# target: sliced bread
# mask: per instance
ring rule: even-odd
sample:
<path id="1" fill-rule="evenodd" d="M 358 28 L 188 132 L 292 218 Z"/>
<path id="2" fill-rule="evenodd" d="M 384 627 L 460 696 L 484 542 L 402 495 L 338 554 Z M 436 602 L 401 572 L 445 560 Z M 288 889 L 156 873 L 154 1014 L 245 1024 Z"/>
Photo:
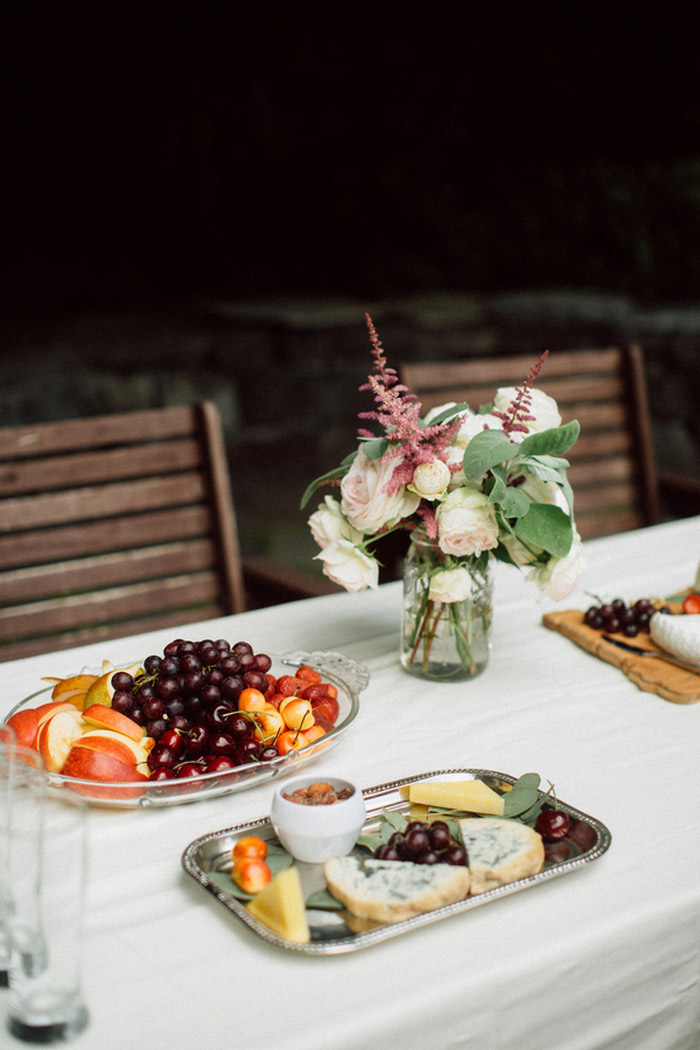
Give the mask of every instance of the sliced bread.
<path id="1" fill-rule="evenodd" d="M 470 894 L 477 894 L 537 873 L 542 869 L 544 862 L 544 846 L 541 836 L 532 828 L 518 821 L 492 817 L 477 817 L 458 819 L 461 836 L 467 852 L 470 878 Z"/>
<path id="2" fill-rule="evenodd" d="M 381 922 L 397 922 L 466 898 L 469 890 L 469 874 L 466 867 L 442 864 L 422 865 L 409 862 L 367 859 L 350 856 L 328 859 L 323 867 L 328 891 L 356 917 Z"/>

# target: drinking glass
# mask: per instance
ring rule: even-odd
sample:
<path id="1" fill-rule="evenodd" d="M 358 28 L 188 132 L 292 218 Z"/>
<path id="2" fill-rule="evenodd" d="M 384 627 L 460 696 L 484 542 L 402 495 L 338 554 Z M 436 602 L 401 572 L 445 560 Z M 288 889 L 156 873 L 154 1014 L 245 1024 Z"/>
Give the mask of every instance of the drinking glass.
<path id="1" fill-rule="evenodd" d="M 17 747 L 9 791 L 8 850 L 9 854 L 10 946 L 8 1025 L 11 1034 L 25 1041 L 46 1043 L 72 1038 L 85 1028 L 88 1018 L 81 990 L 82 924 L 86 859 L 86 802 L 71 790 L 51 787 L 36 762 L 36 753 Z"/>
<path id="2" fill-rule="evenodd" d="M 9 962 L 10 956 L 8 918 L 9 912 L 9 891 L 8 886 L 9 864 L 7 845 L 7 823 L 9 819 L 9 798 L 10 776 L 13 760 L 12 752 L 16 744 L 16 734 L 11 727 L 3 723 L 0 727 L 0 987 L 6 987 L 8 983 Z"/>

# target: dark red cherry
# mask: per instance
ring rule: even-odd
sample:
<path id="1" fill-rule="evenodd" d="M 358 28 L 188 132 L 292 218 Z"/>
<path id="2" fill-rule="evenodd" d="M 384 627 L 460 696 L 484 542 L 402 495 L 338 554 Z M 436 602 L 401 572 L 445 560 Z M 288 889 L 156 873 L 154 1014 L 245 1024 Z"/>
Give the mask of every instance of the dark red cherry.
<path id="1" fill-rule="evenodd" d="M 555 809 L 545 809 L 539 815 L 535 825 L 535 829 L 542 837 L 547 842 L 551 842 L 558 841 L 565 838 L 569 832 L 571 824 L 569 816 L 561 810 Z"/>
<path id="2" fill-rule="evenodd" d="M 208 755 L 205 760 L 205 771 L 208 773 L 222 773 L 227 772 L 232 769 L 236 768 L 236 764 L 233 758 L 227 755 Z"/>

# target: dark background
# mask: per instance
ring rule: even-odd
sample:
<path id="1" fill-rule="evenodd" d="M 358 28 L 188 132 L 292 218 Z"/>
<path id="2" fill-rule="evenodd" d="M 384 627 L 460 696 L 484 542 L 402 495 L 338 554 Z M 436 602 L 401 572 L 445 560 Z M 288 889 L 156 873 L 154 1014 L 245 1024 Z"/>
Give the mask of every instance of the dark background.
<path id="1" fill-rule="evenodd" d="M 695 300 L 700 272 L 700 8 L 698 4 L 495 3 L 276 4 L 257 9 L 231 4 L 10 3 L 3 17 L 6 91 L 4 239 L 7 252 L 0 276 L 13 320 L 88 309 L 118 309 L 206 296 L 235 301 L 291 296 L 386 297 L 440 290 L 472 292 L 570 286 L 618 290 L 645 302 Z"/>

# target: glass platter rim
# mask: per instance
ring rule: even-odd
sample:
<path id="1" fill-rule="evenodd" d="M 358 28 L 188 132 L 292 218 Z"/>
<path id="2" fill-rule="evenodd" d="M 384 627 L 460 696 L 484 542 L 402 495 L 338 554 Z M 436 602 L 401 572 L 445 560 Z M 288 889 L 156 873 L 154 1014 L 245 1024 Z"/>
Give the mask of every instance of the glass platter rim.
<path id="1" fill-rule="evenodd" d="M 63 790 L 78 789 L 92 807 L 118 809 L 163 808 L 217 798 L 289 776 L 305 768 L 317 756 L 335 747 L 359 712 L 359 695 L 369 685 L 370 675 L 366 665 L 335 651 L 298 649 L 286 654 L 269 653 L 274 665 L 294 667 L 306 663 L 343 690 L 349 702 L 349 709 L 342 720 L 319 740 L 298 751 L 292 751 L 269 762 L 255 762 L 236 767 L 228 773 L 208 773 L 196 777 L 162 781 L 149 786 L 147 782 L 98 781 L 64 776 L 58 773 L 47 773 L 50 784 Z M 51 691 L 52 686 L 48 685 L 23 698 L 4 717 L 5 721 L 34 701 Z M 126 797 L 96 797 L 95 792 L 121 791 Z"/>
<path id="2" fill-rule="evenodd" d="M 267 816 L 199 836 L 186 847 L 181 856 L 181 864 L 185 872 L 203 889 L 211 895 L 260 939 L 278 948 L 305 955 L 338 955 L 356 951 L 486 904 L 501 897 L 513 894 L 581 868 L 596 860 L 606 852 L 613 839 L 605 823 L 556 797 L 557 807 L 594 830 L 596 837 L 590 848 L 573 857 L 552 864 L 538 873 L 401 921 L 383 924 L 367 931 L 344 936 L 335 940 L 321 939 L 305 943 L 291 941 L 275 933 L 252 915 L 241 901 L 221 890 L 208 876 L 195 857 L 203 845 L 248 834 L 255 829 L 273 831 Z M 367 788 L 362 792 L 366 802 L 397 792 L 401 788 L 425 779 L 449 776 L 465 776 L 514 784 L 517 777 L 495 770 L 472 767 L 453 767 L 430 771 Z M 366 824 L 376 819 L 383 808 L 400 809 L 408 804 L 399 797 L 388 806 L 368 807 Z M 302 869 L 320 868 L 320 865 L 301 865 Z"/>

